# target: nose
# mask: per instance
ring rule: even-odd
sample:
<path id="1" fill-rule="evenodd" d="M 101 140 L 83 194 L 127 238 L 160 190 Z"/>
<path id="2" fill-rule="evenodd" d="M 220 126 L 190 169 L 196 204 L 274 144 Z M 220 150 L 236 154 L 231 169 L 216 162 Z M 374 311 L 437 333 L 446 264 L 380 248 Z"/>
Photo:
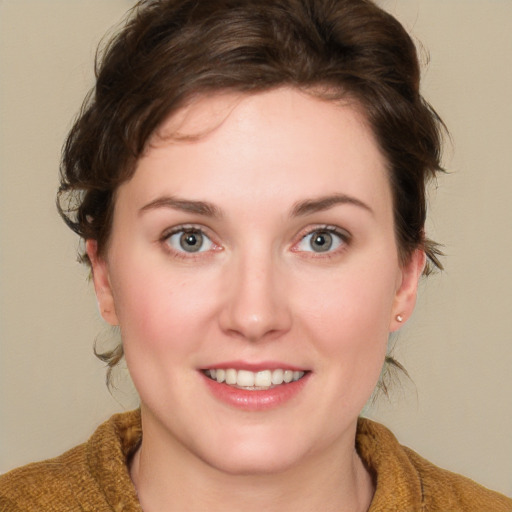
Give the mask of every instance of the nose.
<path id="1" fill-rule="evenodd" d="M 219 324 L 224 333 L 253 342 L 264 340 L 276 339 L 290 329 L 292 320 L 283 273 L 273 262 L 271 257 L 259 257 L 253 256 L 230 262 L 225 277 L 225 298 L 219 316 Z"/>

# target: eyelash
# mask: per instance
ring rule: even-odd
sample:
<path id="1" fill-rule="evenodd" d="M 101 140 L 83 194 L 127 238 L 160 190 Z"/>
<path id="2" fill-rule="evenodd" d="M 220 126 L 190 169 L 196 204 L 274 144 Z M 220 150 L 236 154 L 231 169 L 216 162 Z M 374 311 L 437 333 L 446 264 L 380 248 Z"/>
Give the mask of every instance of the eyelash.
<path id="1" fill-rule="evenodd" d="M 188 260 L 193 260 L 199 257 L 206 257 L 208 252 L 221 250 L 221 247 L 213 241 L 212 237 L 207 234 L 205 228 L 197 225 L 181 225 L 164 232 L 160 238 L 159 241 L 167 252 L 174 258 Z M 195 251 L 188 252 L 184 250 L 178 250 L 172 247 L 170 243 L 171 237 L 180 233 L 185 234 L 198 234 L 207 239 L 213 247 L 213 249 Z"/>
<path id="2" fill-rule="evenodd" d="M 164 232 L 160 238 L 160 242 L 164 247 L 166 251 L 176 258 L 187 260 L 206 257 L 208 253 L 215 252 L 222 250 L 222 247 L 214 242 L 211 236 L 207 234 L 205 228 L 197 225 L 180 225 Z M 304 254 L 312 258 L 331 258 L 336 256 L 345 251 L 348 245 L 350 245 L 352 237 L 347 231 L 331 225 L 319 225 L 312 228 L 309 227 L 303 230 L 298 236 L 299 240 L 292 245 L 291 251 Z M 213 249 L 194 251 L 189 252 L 175 249 L 171 246 L 169 241 L 171 237 L 180 233 L 184 234 L 188 233 L 193 234 L 198 234 L 206 238 L 213 247 Z M 316 233 L 326 233 L 333 235 L 339 239 L 339 246 L 332 250 L 329 247 L 325 252 L 319 251 L 310 251 L 300 250 L 297 248 L 306 238 Z"/>
<path id="3" fill-rule="evenodd" d="M 291 250 L 294 252 L 300 252 L 306 255 L 305 257 L 320 258 L 331 258 L 336 256 L 345 251 L 352 241 L 352 237 L 350 233 L 345 230 L 333 225 L 319 225 L 312 228 L 309 227 L 299 234 L 299 242 L 294 243 Z M 327 233 L 336 236 L 340 241 L 340 245 L 333 250 L 326 250 L 325 252 L 303 251 L 297 249 L 297 246 L 305 240 L 308 236 L 312 236 L 316 233 Z"/>

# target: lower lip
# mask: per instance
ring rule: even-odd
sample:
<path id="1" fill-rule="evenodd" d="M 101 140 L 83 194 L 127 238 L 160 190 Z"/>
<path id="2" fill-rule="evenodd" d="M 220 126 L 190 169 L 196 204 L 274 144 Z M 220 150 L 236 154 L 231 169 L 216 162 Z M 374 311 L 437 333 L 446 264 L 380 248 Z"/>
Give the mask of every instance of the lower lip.
<path id="1" fill-rule="evenodd" d="M 275 386 L 275 387 L 263 390 L 246 390 L 233 387 L 224 383 L 220 383 L 208 377 L 201 372 L 206 384 L 213 395 L 221 401 L 231 406 L 241 410 L 250 411 L 262 411 L 276 408 L 282 405 L 296 397 L 304 387 L 310 376 L 309 372 L 304 375 L 301 379 L 285 384 Z"/>

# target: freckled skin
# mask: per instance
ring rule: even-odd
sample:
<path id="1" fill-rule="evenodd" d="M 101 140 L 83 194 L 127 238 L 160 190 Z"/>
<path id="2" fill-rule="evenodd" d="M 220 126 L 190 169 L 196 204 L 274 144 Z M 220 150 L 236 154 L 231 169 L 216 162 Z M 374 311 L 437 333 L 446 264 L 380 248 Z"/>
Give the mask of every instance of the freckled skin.
<path id="1" fill-rule="evenodd" d="M 196 133 L 210 127 L 197 141 L 177 142 L 156 140 L 140 160 L 133 178 L 118 189 L 110 246 L 105 260 L 97 259 L 93 241 L 87 245 L 94 269 L 95 288 L 107 322 L 120 325 L 129 369 L 141 399 L 145 437 L 142 452 L 152 453 L 154 464 L 166 465 L 162 458 L 179 458 L 181 468 L 206 466 L 228 474 L 275 474 L 315 462 L 316 471 L 335 457 L 346 458 L 352 453 L 357 417 L 375 387 L 383 363 L 389 332 L 397 328 L 396 313 L 407 318 L 412 310 L 424 256 L 418 250 L 405 267 L 400 267 L 394 234 L 392 200 L 383 158 L 362 116 L 352 107 L 319 100 L 289 88 L 251 96 L 225 95 L 202 99 L 185 112 L 165 122 L 160 132 Z M 281 362 L 310 370 L 310 378 L 299 394 L 277 408 L 260 412 L 241 411 L 218 400 L 209 391 L 199 370 L 229 360 Z M 214 216 L 167 207 L 140 209 L 162 196 L 212 203 L 222 213 Z M 298 202 L 341 193 L 365 204 L 368 208 L 346 203 L 303 215 L 290 214 Z M 170 231 L 184 227 L 202 231 L 208 243 L 197 252 L 188 253 L 179 245 L 179 236 L 164 238 Z M 349 234 L 345 241 L 334 233 L 334 249 L 316 253 L 306 236 L 328 226 Z"/>

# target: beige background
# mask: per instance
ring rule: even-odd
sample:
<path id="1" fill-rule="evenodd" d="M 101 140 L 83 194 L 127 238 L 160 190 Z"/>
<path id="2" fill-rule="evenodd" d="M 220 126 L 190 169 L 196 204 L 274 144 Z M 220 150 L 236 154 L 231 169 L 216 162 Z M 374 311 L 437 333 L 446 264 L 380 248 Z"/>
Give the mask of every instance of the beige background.
<path id="1" fill-rule="evenodd" d="M 397 356 L 407 366 L 415 384 L 403 380 L 388 400 L 382 399 L 369 414 L 390 425 L 401 441 L 435 462 L 512 496 L 512 100 L 512 2 L 508 0 L 386 0 L 383 5 L 397 15 L 430 52 L 431 62 L 425 75 L 425 92 L 450 127 L 454 143 L 446 151 L 445 164 L 451 173 L 439 180 L 439 190 L 433 191 L 428 233 L 445 245 L 446 271 L 423 283 L 417 311 L 397 340 Z M 105 388 L 103 366 L 93 357 L 91 348 L 97 333 L 104 332 L 85 271 L 75 260 L 77 241 L 56 215 L 54 203 L 60 147 L 87 88 L 92 84 L 92 60 L 99 39 L 133 2 L 129 0 L 0 0 L 0 472 L 30 461 L 56 455 L 88 437 L 96 425 L 115 411 L 133 407 L 137 401 L 120 375 L 120 390 L 112 397 Z"/>

